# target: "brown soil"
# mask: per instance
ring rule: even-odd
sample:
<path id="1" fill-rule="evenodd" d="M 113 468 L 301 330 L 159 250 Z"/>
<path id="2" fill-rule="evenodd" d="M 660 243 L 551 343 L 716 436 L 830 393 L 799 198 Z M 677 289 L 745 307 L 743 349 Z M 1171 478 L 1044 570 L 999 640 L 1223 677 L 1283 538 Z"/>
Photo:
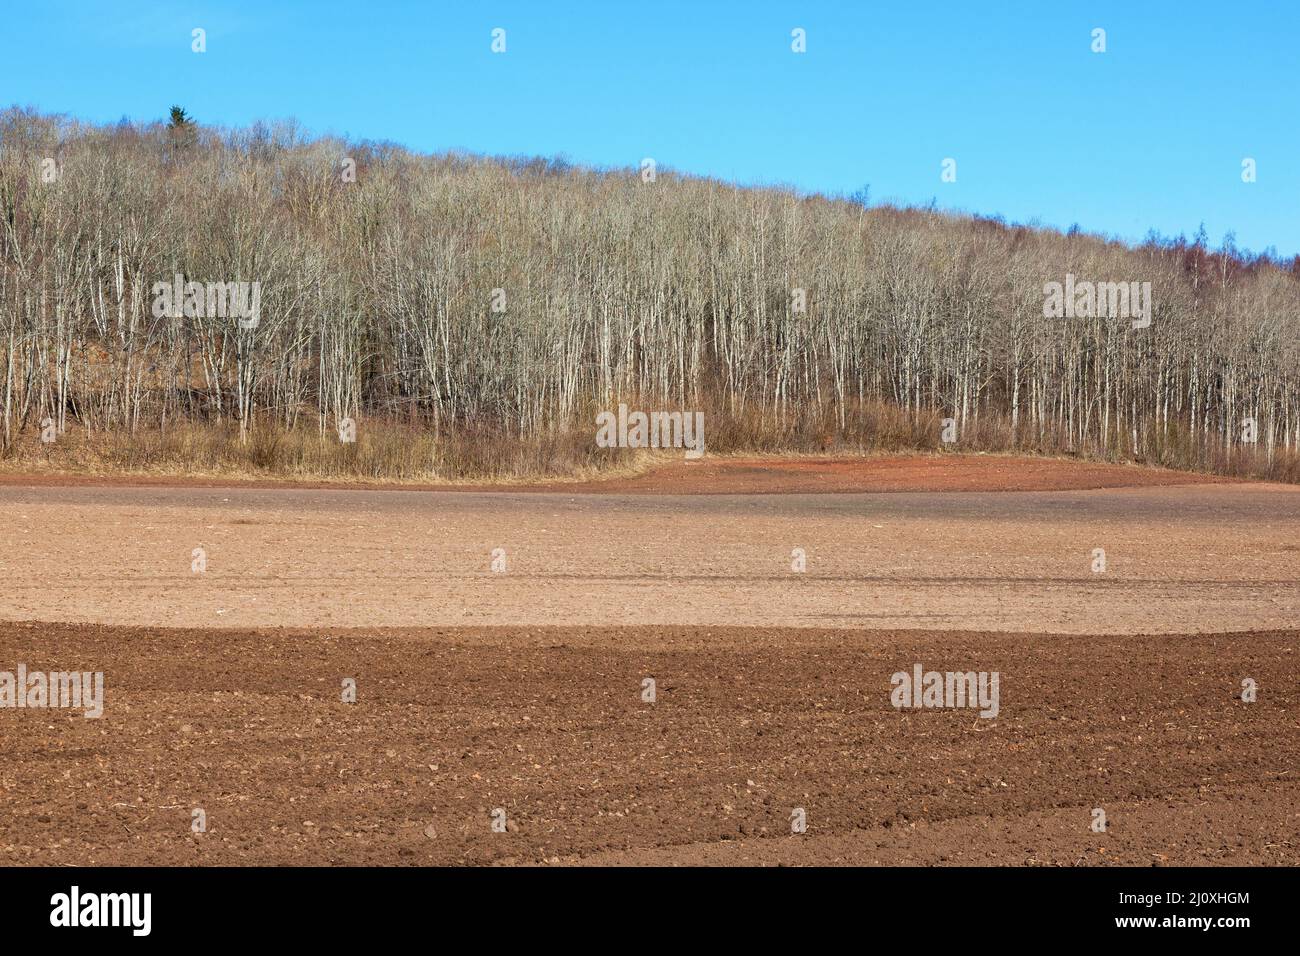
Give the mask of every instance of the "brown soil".
<path id="1" fill-rule="evenodd" d="M 1071 865 L 1300 864 L 1300 699 L 1297 631 L 1201 636 L 1130 637 L 734 628 L 576 628 L 216 632 L 3 623 L 0 630 L 0 668 L 103 670 L 108 704 L 99 721 L 62 711 L 0 710 L 1 862 L 11 864 L 837 863 Z M 1001 673 L 1000 714 L 985 720 L 969 710 L 896 711 L 889 703 L 890 675 L 918 663 L 935 670 L 995 670 Z M 1245 676 L 1259 683 L 1256 704 L 1238 699 Z M 791 834 L 790 814 L 805 809 L 807 833 Z M 354 677 L 359 700 L 343 704 L 339 687 Z M 195 807 L 207 814 L 207 833 L 190 832 Z M 1091 831 L 1094 807 L 1107 813 L 1107 832 Z M 656 702 L 641 701 L 645 677 L 657 680 Z M 507 832 L 493 832 L 491 812 L 503 808 Z"/>
<path id="2" fill-rule="evenodd" d="M 0 709 L 0 864 L 454 863 L 639 864 L 1300 864 L 1300 488 L 1060 461 L 939 456 L 842 462 L 682 461 L 614 486 L 410 491 L 161 482 L 142 485 L 8 476 L 0 484 L 0 669 L 104 671 L 108 704 L 98 721 L 63 710 Z M 890 675 L 920 662 L 926 670 L 1000 672 L 1000 714 L 993 720 L 964 709 L 894 710 Z M 806 810 L 807 833 L 791 834 L 790 813 Z M 505 573 L 489 570 L 493 548 L 509 555 Z M 192 810 L 206 811 L 207 833 L 191 833 Z M 1258 702 L 1240 700 L 1243 679 L 1258 683 Z M 356 680 L 357 703 L 340 700 L 344 678 Z M 644 678 L 657 680 L 657 701 L 641 701 Z M 492 832 L 493 809 L 506 811 L 507 832 Z M 193 548 L 205 549 L 206 571 L 191 571 Z M 1109 818 L 1106 833 L 1090 829 L 1098 807 Z M 1092 571 L 1094 548 L 1106 550 L 1105 572 Z"/>
<path id="3" fill-rule="evenodd" d="M 1067 491 L 802 495 L 528 494 L 238 488 L 0 487 L 0 619 L 191 627 L 647 624 L 905 628 L 1093 633 L 1179 633 L 1296 627 L 1300 615 L 1300 487 L 1253 483 Z M 206 571 L 192 572 L 194 549 L 206 552 Z M 506 555 L 505 573 L 489 570 L 497 548 Z M 1106 552 L 1105 572 L 1092 571 L 1095 549 Z M 794 571 L 796 548 L 804 551 L 805 571 Z"/>
<path id="4" fill-rule="evenodd" d="M 709 458 L 669 462 L 636 477 L 547 488 L 553 490 L 658 494 L 770 494 L 1073 490 L 1203 484 L 1224 480 L 1209 475 L 1145 467 L 1059 459 L 953 454 L 839 459 Z"/>

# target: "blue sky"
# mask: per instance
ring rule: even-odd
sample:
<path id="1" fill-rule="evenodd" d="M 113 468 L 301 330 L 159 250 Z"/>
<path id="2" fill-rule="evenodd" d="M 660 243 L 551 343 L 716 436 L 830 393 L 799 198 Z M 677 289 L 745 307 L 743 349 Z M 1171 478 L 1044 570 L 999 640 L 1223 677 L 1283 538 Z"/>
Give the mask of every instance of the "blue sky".
<path id="1" fill-rule="evenodd" d="M 872 198 L 962 210 L 1140 240 L 1150 230 L 1192 236 L 1203 221 L 1214 245 L 1232 230 L 1240 248 L 1300 255 L 1300 127 L 1295 96 L 1300 86 L 1300 5 L 1289 0 L 1243 5 L 1195 0 L 916 2 L 562 2 L 354 2 L 45 0 L 6 6 L 0 49 L 0 101 L 100 122 L 162 118 L 176 102 L 205 124 L 244 125 L 258 119 L 296 118 L 310 131 L 397 142 L 425 152 L 456 148 L 487 154 L 560 155 L 582 164 L 633 167 L 648 155 L 664 166 L 745 183 L 781 183 L 816 192 L 849 193 L 869 183 Z M 807 53 L 791 52 L 791 29 L 806 29 Z M 191 29 L 207 31 L 207 53 L 191 52 Z M 491 53 L 491 30 L 506 29 L 506 53 Z M 957 182 L 940 182 L 941 162 L 956 159 Z M 1092 53 L 1092 29 L 1106 29 L 1107 52 Z M 1241 182 L 1244 157 L 1256 159 L 1257 182 Z"/>

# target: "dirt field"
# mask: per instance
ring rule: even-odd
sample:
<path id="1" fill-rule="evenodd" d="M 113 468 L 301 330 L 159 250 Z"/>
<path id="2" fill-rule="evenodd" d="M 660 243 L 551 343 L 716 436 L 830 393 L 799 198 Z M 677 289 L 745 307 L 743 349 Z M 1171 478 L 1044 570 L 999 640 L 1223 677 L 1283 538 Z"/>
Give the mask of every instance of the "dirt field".
<path id="1" fill-rule="evenodd" d="M 1078 491 L 845 494 L 680 495 L 149 487 L 0 485 L 0 619 L 191 627 L 635 624 L 920 628 L 1098 633 L 1177 633 L 1295 627 L 1300 620 L 1300 488 L 1260 484 L 1190 484 Z M 1105 571 L 1093 572 L 1095 549 L 1105 551 Z M 194 573 L 195 550 L 201 548 L 206 570 Z M 492 572 L 494 551 L 504 560 L 504 573 Z"/>
<path id="2" fill-rule="evenodd" d="M 103 671 L 106 701 L 100 720 L 63 710 L 0 709 L 0 863 L 483 863 L 1300 864 L 1300 488 L 1213 482 L 1132 468 L 1012 462 L 951 457 L 900 463 L 773 464 L 771 475 L 746 475 L 757 463 L 726 464 L 689 494 L 652 490 L 687 466 L 595 491 L 515 489 L 482 493 L 1 482 L 0 669 Z M 968 708 L 895 709 L 890 676 L 920 663 L 925 670 L 999 673 L 997 717 Z M 910 474 L 926 491 L 900 491 L 891 484 Z M 191 833 L 193 810 L 206 813 L 207 832 Z M 1243 679 L 1257 683 L 1258 701 L 1241 700 Z M 804 810 L 806 833 L 790 832 L 794 809 Z M 1093 572 L 1093 548 L 1106 550 L 1106 570 Z M 341 700 L 345 679 L 356 681 L 356 703 Z M 505 549 L 505 571 L 492 571 L 493 549 Z M 205 550 L 206 569 L 192 571 L 193 548 Z M 1106 812 L 1106 832 L 1091 829 L 1096 809 Z M 642 700 L 644 679 L 655 680 L 655 701 Z M 805 552 L 806 570 L 792 569 L 794 548 Z"/>

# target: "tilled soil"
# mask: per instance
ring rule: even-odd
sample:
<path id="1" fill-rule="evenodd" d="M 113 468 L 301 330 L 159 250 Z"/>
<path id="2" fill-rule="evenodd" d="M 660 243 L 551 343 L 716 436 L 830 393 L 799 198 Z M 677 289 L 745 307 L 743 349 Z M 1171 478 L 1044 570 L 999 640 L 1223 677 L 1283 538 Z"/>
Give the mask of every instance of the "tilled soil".
<path id="1" fill-rule="evenodd" d="M 1286 628 L 1300 625 L 1300 487 L 1251 483 L 1071 491 L 860 494 L 680 495 L 438 492 L 116 487 L 0 487 L 0 619 L 179 627 L 581 625 L 637 624 L 1033 631 L 1080 633 L 1167 633 Z"/>
<path id="2" fill-rule="evenodd" d="M 1039 458 L 978 454 L 908 455 L 861 458 L 731 458 L 706 456 L 697 460 L 671 459 L 637 476 L 567 485 L 548 485 L 538 490 L 649 494 L 799 494 L 822 493 L 905 493 L 953 491 L 1057 491 L 1220 483 L 1226 479 L 1207 475 L 1135 465 L 1121 465 L 1060 458 Z"/>
<path id="3" fill-rule="evenodd" d="M 0 709 L 0 864 L 882 863 L 1055 865 L 1300 864 L 1300 631 L 1129 636 L 715 627 L 548 627 L 309 630 L 191 630 L 36 623 L 0 623 L 0 669 L 104 671 L 107 704 L 100 720 L 61 710 Z M 891 676 L 920 662 L 926 670 L 998 671 L 1000 713 L 991 720 L 970 709 L 897 710 L 890 704 Z M 1257 702 L 1240 699 L 1245 677 L 1258 684 Z M 806 833 L 790 832 L 795 808 L 805 811 Z M 206 813 L 206 833 L 192 833 L 193 810 Z M 356 680 L 356 703 L 341 700 L 347 678 Z M 1094 832 L 1095 809 L 1106 812 L 1106 832 Z M 645 678 L 655 680 L 655 701 L 643 700 Z M 504 812 L 504 833 L 492 829 L 497 808 Z"/>
<path id="4" fill-rule="evenodd" d="M 108 701 L 99 720 L 57 709 L 0 708 L 0 864 L 1121 864 L 1300 864 L 1300 665 L 1300 488 L 1216 481 L 1156 470 L 974 455 L 890 460 L 680 462 L 619 482 L 478 492 L 160 483 L 133 486 L 60 478 L 0 478 L 0 669 L 103 671 Z M 968 708 L 894 709 L 890 676 L 920 663 L 925 670 L 999 673 L 1001 698 L 995 719 Z M 1241 699 L 1245 679 L 1259 688 L 1256 702 Z"/>

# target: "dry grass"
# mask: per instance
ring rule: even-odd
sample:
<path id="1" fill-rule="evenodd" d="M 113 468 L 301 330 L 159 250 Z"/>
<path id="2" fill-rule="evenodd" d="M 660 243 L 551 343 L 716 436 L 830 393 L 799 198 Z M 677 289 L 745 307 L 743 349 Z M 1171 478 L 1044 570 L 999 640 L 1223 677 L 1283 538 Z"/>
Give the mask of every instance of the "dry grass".
<path id="1" fill-rule="evenodd" d="M 35 428 L 24 431 L 0 461 L 0 470 L 11 473 L 57 473 L 93 476 L 135 476 L 409 483 L 507 483 L 622 477 L 640 472 L 664 456 L 651 450 L 598 448 L 594 426 L 573 425 L 547 433 L 514 434 L 495 427 L 470 424 L 438 431 L 427 425 L 375 417 L 358 420 L 355 443 L 343 443 L 332 429 L 322 433 L 313 425 L 292 429 L 262 424 L 242 440 L 236 423 L 187 423 L 127 432 L 91 432 L 74 425 L 53 444 L 42 444 Z M 1249 449 L 1208 448 L 1184 432 L 1173 431 L 1150 442 L 1160 452 L 1154 456 L 1135 456 L 1117 448 L 1078 447 L 1049 430 L 1041 436 L 1022 425 L 1014 435 L 1008 420 L 987 414 L 969 423 L 955 445 L 940 442 L 942 413 L 914 414 L 889 404 L 871 403 L 856 407 L 841 429 L 832 410 L 809 409 L 778 416 L 758 410 L 704 409 L 708 454 L 787 457 L 957 451 L 1076 457 L 1089 460 L 1127 462 L 1230 476 L 1300 482 L 1300 458 L 1278 450 L 1271 458 L 1263 444 Z"/>
<path id="2" fill-rule="evenodd" d="M 49 472 L 104 476 L 126 475 L 209 478 L 279 478 L 303 480 L 417 482 L 516 481 L 555 476 L 583 478 L 632 472 L 633 452 L 597 448 L 589 435 L 571 433 L 520 438 L 474 431 L 439 434 L 402 423 L 364 420 L 359 422 L 355 443 L 343 443 L 334 432 L 264 426 L 242 440 L 235 424 L 187 424 L 161 429 L 140 429 L 133 435 L 111 432 L 90 433 L 73 428 L 51 445 L 40 444 L 36 433 L 25 435 L 0 462 L 0 468 L 10 472 Z"/>

